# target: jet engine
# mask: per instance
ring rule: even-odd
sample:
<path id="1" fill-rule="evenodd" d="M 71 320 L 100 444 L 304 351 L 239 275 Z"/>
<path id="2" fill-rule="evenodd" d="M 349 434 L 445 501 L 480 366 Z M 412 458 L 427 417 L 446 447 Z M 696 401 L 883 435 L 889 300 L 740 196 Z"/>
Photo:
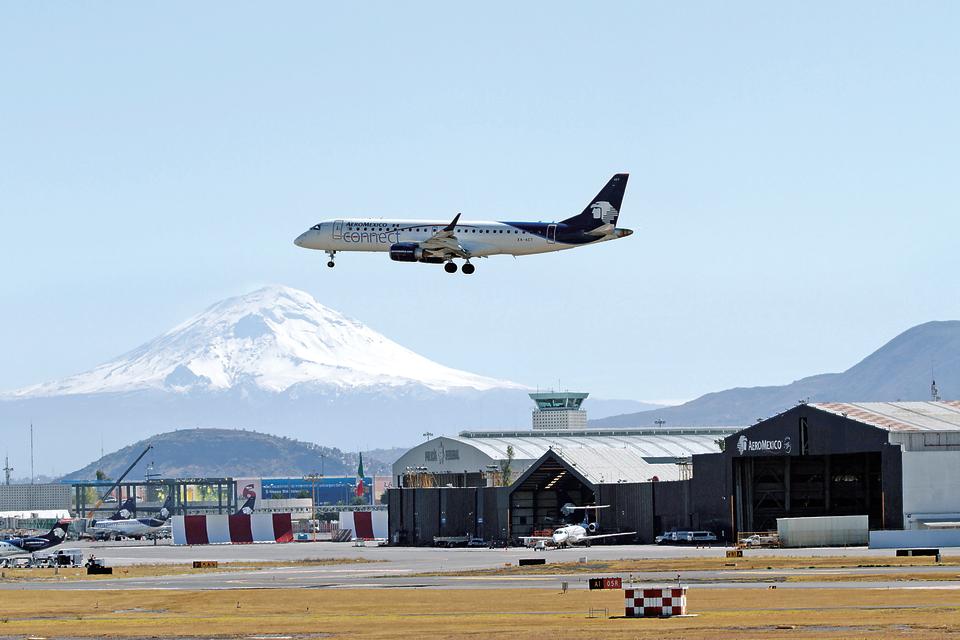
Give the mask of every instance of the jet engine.
<path id="1" fill-rule="evenodd" d="M 418 243 L 398 243 L 391 245 L 389 253 L 391 260 L 402 262 L 417 262 L 439 264 L 445 261 L 443 258 L 437 257 L 426 256 Z"/>
<path id="2" fill-rule="evenodd" d="M 589 523 L 587 527 L 587 531 L 590 533 L 596 533 L 598 529 L 597 523 L 593 522 L 595 523 Z"/>

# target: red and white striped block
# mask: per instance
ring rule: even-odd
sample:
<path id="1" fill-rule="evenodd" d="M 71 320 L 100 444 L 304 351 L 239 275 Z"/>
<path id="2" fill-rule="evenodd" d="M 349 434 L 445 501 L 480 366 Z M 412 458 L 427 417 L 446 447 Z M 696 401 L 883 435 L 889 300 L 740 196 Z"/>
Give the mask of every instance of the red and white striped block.
<path id="1" fill-rule="evenodd" d="M 173 516 L 172 521 L 173 544 L 179 545 L 212 544 L 277 543 L 293 542 L 291 513 L 276 514 L 199 515 Z"/>
<path id="2" fill-rule="evenodd" d="M 687 587 L 625 589 L 625 617 L 666 617 L 686 614 L 686 597 Z"/>

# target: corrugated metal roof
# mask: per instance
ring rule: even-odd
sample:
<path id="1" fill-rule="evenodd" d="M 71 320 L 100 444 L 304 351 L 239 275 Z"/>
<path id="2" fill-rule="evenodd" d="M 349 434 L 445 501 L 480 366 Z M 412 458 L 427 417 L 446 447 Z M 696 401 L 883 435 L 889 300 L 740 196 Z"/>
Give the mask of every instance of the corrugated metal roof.
<path id="1" fill-rule="evenodd" d="M 690 430 L 645 430 L 634 433 L 619 430 L 618 435 L 602 435 L 573 430 L 567 434 L 562 431 L 541 432 L 533 431 L 499 432 L 465 432 L 453 439 L 475 447 L 493 459 L 505 459 L 507 447 L 512 445 L 516 459 L 538 459 L 550 448 L 566 451 L 582 449 L 625 450 L 632 452 L 636 459 L 651 458 L 685 458 L 695 454 L 719 452 L 717 439 L 735 432 L 737 428 Z"/>
<path id="2" fill-rule="evenodd" d="M 925 402 L 877 402 L 855 403 L 811 403 L 812 407 L 838 415 L 889 431 L 960 431 L 960 401 Z"/>
<path id="3" fill-rule="evenodd" d="M 554 451 L 593 484 L 608 484 L 620 482 L 646 482 L 655 477 L 663 481 L 680 479 L 680 467 L 676 464 L 652 464 L 647 462 L 635 450 L 621 447 L 593 446 L 587 448 L 555 448 Z"/>

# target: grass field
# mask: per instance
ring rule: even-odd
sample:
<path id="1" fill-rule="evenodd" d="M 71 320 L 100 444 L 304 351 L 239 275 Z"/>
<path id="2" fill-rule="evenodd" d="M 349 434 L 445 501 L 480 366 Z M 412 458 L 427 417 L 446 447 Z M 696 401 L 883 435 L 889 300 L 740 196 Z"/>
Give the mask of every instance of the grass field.
<path id="1" fill-rule="evenodd" d="M 525 589 L 481 590 L 306 590 L 302 589 L 201 591 L 5 591 L 0 606 L 0 636 L 175 637 L 247 637 L 260 634 L 286 634 L 348 638 L 515 638 L 528 639 L 577 637 L 704 640 L 718 638 L 881 638 L 895 634 L 911 638 L 960 638 L 960 592 L 952 590 L 784 589 L 774 590 L 690 589 L 687 609 L 697 616 L 658 620 L 588 617 L 589 609 L 608 609 L 610 616 L 623 616 L 622 591 L 560 591 Z"/>
<path id="2" fill-rule="evenodd" d="M 287 562 L 239 562 L 221 563 L 215 568 L 193 569 L 191 564 L 143 564 L 115 567 L 113 575 L 87 575 L 85 568 L 52 568 L 4 569 L 0 570 L 0 582 L 70 581 L 75 580 L 97 580 L 119 578 L 133 578 L 187 574 L 227 572 L 241 570 L 263 570 L 284 566 L 305 566 L 348 565 L 387 562 L 379 559 L 353 558 L 316 558 Z"/>

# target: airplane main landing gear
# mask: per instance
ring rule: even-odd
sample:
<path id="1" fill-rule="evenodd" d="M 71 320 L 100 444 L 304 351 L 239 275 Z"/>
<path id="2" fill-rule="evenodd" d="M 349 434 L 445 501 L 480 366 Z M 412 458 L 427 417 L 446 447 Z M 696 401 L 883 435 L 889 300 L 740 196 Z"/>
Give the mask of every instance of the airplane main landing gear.
<path id="1" fill-rule="evenodd" d="M 469 262 L 466 262 L 462 267 L 462 272 L 468 275 L 473 274 L 475 270 L 475 266 Z"/>
<path id="2" fill-rule="evenodd" d="M 446 273 L 457 273 L 458 267 L 456 263 L 452 261 L 449 261 L 444 264 L 444 269 Z"/>
<path id="3" fill-rule="evenodd" d="M 327 263 L 328 268 L 332 268 L 336 266 L 334 260 L 336 252 L 337 251 L 328 251 L 325 253 L 327 253 L 329 257 L 329 261 Z"/>

